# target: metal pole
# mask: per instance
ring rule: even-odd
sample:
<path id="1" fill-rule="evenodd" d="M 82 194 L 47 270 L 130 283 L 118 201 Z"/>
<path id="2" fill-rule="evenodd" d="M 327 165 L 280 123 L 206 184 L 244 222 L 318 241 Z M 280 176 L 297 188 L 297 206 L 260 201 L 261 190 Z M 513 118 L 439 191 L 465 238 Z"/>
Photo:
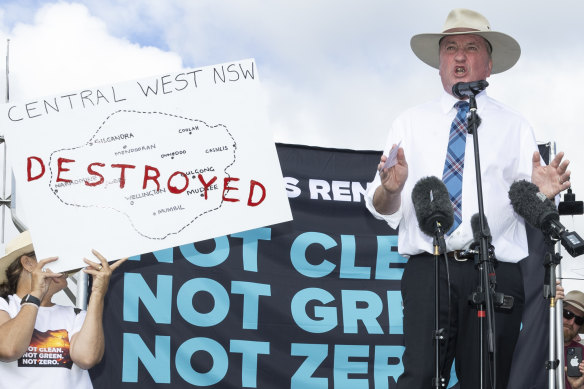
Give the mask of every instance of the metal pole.
<path id="1" fill-rule="evenodd" d="M 7 150 L 5 141 L 2 135 L 1 140 L 3 148 L 3 172 L 2 201 L 4 202 L 6 199 L 6 174 L 7 176 L 6 169 L 6 156 Z M 6 204 L 2 204 L 1 209 L 2 207 L 1 226 L 1 236 L 0 238 L 3 245 L 5 242 L 5 230 L 4 226 L 5 222 Z"/>
<path id="2" fill-rule="evenodd" d="M 556 331 L 555 326 L 556 322 L 555 317 L 555 303 L 557 300 L 553 297 L 550 298 L 549 313 L 549 335 L 549 363 L 552 364 L 557 360 L 556 357 L 555 335 Z M 548 389 L 556 389 L 556 382 L 557 374 L 554 374 L 554 370 L 558 370 L 558 368 L 553 369 L 552 366 L 548 366 L 549 371 L 548 378 Z"/>
<path id="3" fill-rule="evenodd" d="M 559 389 L 565 389 L 564 366 L 565 366 L 564 355 L 563 322 L 562 314 L 563 310 L 563 299 L 555 299 L 555 307 L 550 307 L 550 355 L 554 354 L 550 361 L 558 361 L 558 365 L 555 371 L 555 387 L 550 385 L 550 389 L 554 388 Z M 560 285 L 562 279 L 561 264 L 561 260 L 555 265 L 555 272 L 556 280 L 560 280 Z M 556 142 L 550 142 L 550 155 L 549 160 L 551 161 L 556 155 Z M 561 259 L 561 254 L 562 248 L 560 242 L 555 243 L 555 252 L 559 254 Z M 550 285 L 550 288 L 555 288 L 555 285 Z M 552 344 L 554 348 L 552 350 Z"/>
<path id="4" fill-rule="evenodd" d="M 6 182 L 7 170 L 6 166 L 7 156 L 6 158 L 7 149 L 4 137 L 3 135 L 0 140 L 3 144 L 3 179 L 2 196 L 2 200 L 6 200 Z M 9 101 L 9 45 L 10 39 L 7 39 L 6 56 L 6 103 L 10 102 Z M 5 216 L 5 206 L 2 206 L 1 234 L 0 238 L 2 243 L 6 242 L 5 241 L 5 230 L 4 226 Z"/>
<path id="5" fill-rule="evenodd" d="M 9 101 L 10 94 L 9 93 L 9 45 L 10 39 L 7 39 L 7 43 L 6 62 L 6 103 L 10 102 Z"/>
<path id="6" fill-rule="evenodd" d="M 556 389 L 565 389 L 564 366 L 565 366 L 564 353 L 563 324 L 563 299 L 557 299 L 555 306 L 555 333 L 552 333 L 555 338 L 555 351 L 558 362 L 558 367 L 556 370 L 557 382 Z M 555 270 L 556 272 L 556 279 L 560 281 L 560 285 L 562 280 L 561 261 L 556 266 Z M 556 143 L 551 141 L 550 150 L 550 162 L 556 155 Z M 562 248 L 560 242 L 556 242 L 556 251 L 561 257 Z"/>
<path id="7" fill-rule="evenodd" d="M 78 277 L 77 285 L 76 302 L 76 307 L 82 309 L 86 310 L 88 302 L 88 275 L 81 270 L 77 273 Z"/>
<path id="8" fill-rule="evenodd" d="M 565 389 L 564 366 L 565 366 L 564 353 L 563 324 L 563 300 L 559 298 L 556 302 L 555 329 L 556 327 L 555 338 L 555 342 L 557 359 L 559 362 L 556 370 L 557 382 L 557 389 Z M 562 279 L 561 264 L 556 265 L 556 277 L 560 280 Z M 556 243 L 558 252 L 561 252 L 560 243 Z"/>

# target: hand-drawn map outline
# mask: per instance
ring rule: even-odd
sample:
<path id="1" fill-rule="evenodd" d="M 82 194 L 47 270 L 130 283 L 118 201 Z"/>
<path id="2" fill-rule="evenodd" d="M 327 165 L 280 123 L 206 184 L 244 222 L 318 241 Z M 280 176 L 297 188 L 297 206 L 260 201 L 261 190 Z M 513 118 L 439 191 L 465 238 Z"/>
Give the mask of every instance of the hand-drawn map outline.
<path id="1" fill-rule="evenodd" d="M 145 111 L 126 109 L 120 109 L 112 113 L 105 118 L 91 138 L 87 141 L 85 145 L 81 146 L 60 149 L 52 152 L 49 159 L 49 169 L 50 173 L 49 188 L 54 195 L 58 198 L 60 202 L 68 206 L 88 208 L 95 207 L 95 208 L 110 209 L 124 215 L 128 220 L 135 231 L 140 235 L 148 239 L 155 240 L 163 240 L 172 235 L 176 235 L 191 225 L 199 218 L 208 213 L 213 212 L 222 207 L 225 201 L 223 198 L 218 206 L 212 209 L 209 209 L 197 215 L 191 220 L 174 232 L 170 232 L 161 237 L 149 236 L 142 232 L 135 225 L 130 215 L 124 211 L 113 207 L 96 205 L 83 205 L 70 203 L 62 199 L 58 194 L 56 189 L 51 187 L 53 182 L 53 155 L 59 152 L 79 149 L 88 146 L 92 146 L 94 141 L 101 130 L 108 121 L 117 114 L 122 113 L 155 114 L 168 116 L 204 124 L 207 128 L 214 129 L 220 126 L 228 134 L 232 141 L 233 149 L 233 159 L 230 164 L 225 167 L 223 171 L 227 177 L 231 177 L 227 170 L 236 163 L 236 156 L 237 144 L 233 136 L 226 126 L 222 124 L 217 124 L 213 126 L 208 125 L 205 121 L 198 119 L 194 119 L 179 115 L 155 111 Z M 226 195 L 230 190 L 225 187 Z"/>

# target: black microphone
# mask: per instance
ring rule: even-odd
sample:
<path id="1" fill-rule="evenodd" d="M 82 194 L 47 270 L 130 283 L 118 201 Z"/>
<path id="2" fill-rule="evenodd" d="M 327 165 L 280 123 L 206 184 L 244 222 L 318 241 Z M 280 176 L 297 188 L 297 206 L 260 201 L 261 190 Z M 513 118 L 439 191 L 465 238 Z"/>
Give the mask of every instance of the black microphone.
<path id="1" fill-rule="evenodd" d="M 433 176 L 420 179 L 413 188 L 411 197 L 420 229 L 426 234 L 430 236 L 434 236 L 438 229 L 442 229 L 442 232 L 448 231 L 452 226 L 454 222 L 453 210 L 448 191 L 443 182 L 438 178 Z"/>
<path id="2" fill-rule="evenodd" d="M 493 292 L 493 301 L 495 306 L 504 309 L 511 309 L 514 304 L 514 297 L 503 293 L 495 292 L 496 286 L 496 278 L 495 267 L 496 261 L 494 248 L 491 244 L 492 238 L 490 230 L 486 216 L 484 216 L 484 229 L 481 230 L 479 213 L 475 213 L 471 218 L 471 227 L 473 234 L 474 241 L 473 245 L 476 249 L 469 249 L 462 253 L 474 253 L 475 255 L 480 253 L 480 240 L 484 235 L 487 239 L 487 255 L 489 260 L 483 258 L 487 271 L 487 278 L 490 286 Z M 475 263 L 477 259 L 475 256 Z"/>
<path id="3" fill-rule="evenodd" d="M 471 229 L 473 233 L 473 237 L 475 242 L 479 242 L 479 241 L 482 236 L 480 225 L 480 221 L 479 214 L 475 213 L 471 218 Z M 490 244 L 492 240 L 491 235 L 486 216 L 484 218 L 484 234 L 487 238 L 488 244 Z"/>
<path id="4" fill-rule="evenodd" d="M 553 202 L 540 192 L 538 187 L 534 184 L 524 180 L 513 182 L 510 188 L 509 193 L 509 197 L 513 208 L 516 213 L 524 218 L 526 222 L 536 228 L 543 230 L 544 234 L 548 232 L 553 220 L 559 220 L 559 215 Z"/>
<path id="5" fill-rule="evenodd" d="M 468 249 L 462 251 L 458 253 L 458 257 L 462 259 L 469 259 L 475 257 L 475 255 L 479 253 L 480 249 L 479 250 L 480 240 L 482 236 L 480 227 L 480 223 L 479 214 L 475 213 L 471 218 L 470 222 L 473 235 L 473 242 Z M 488 250 L 488 254 L 489 258 L 494 258 L 494 248 L 491 244 L 492 238 L 486 217 L 485 215 L 484 224 L 484 234 L 487 238 Z"/>
<path id="6" fill-rule="evenodd" d="M 465 82 L 460 82 L 453 85 L 452 89 L 453 95 L 461 99 L 465 97 L 474 96 L 482 91 L 490 84 L 485 80 L 477 80 L 479 81 Z"/>
<path id="7" fill-rule="evenodd" d="M 573 257 L 575 257 L 584 253 L 584 242 L 580 236 L 574 232 L 570 232 L 559 222 L 559 214 L 553 202 L 540 192 L 538 187 L 533 183 L 522 180 L 513 183 L 509 191 L 509 196 L 513 208 L 516 213 L 524 218 L 526 222 L 536 228 L 541 229 L 544 235 L 552 241 L 560 241 L 562 245 Z"/>

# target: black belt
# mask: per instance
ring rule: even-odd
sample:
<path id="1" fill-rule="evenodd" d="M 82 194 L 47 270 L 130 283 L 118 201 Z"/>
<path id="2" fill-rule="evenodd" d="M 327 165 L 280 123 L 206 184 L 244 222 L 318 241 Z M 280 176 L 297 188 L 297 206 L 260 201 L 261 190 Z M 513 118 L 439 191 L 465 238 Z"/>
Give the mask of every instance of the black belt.
<path id="1" fill-rule="evenodd" d="M 470 257 L 468 251 L 462 250 L 455 250 L 453 251 L 447 252 L 446 254 L 449 259 L 453 259 L 457 261 L 462 262 L 467 261 Z"/>
<path id="2" fill-rule="evenodd" d="M 455 260 L 459 262 L 464 262 L 470 259 L 474 259 L 475 255 L 479 254 L 477 250 L 472 248 L 465 250 L 454 250 L 446 253 L 447 257 L 451 259 Z M 493 261 L 496 265 L 497 260 L 494 254 L 494 248 L 491 246 L 489 249 L 489 259 Z"/>

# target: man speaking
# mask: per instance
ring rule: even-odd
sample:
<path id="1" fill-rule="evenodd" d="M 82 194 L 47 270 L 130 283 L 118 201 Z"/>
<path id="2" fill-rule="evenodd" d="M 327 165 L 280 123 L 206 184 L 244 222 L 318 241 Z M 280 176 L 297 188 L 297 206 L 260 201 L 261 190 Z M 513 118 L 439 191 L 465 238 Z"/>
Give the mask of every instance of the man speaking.
<path id="1" fill-rule="evenodd" d="M 389 131 L 386 146 L 375 177 L 366 197 L 367 206 L 375 217 L 386 220 L 393 229 L 399 227 L 398 252 L 409 258 L 402 279 L 402 296 L 404 307 L 404 370 L 396 386 L 401 389 L 430 388 L 434 374 L 432 333 L 434 329 L 434 273 L 433 238 L 420 230 L 412 198 L 412 190 L 418 181 L 429 176 L 439 177 L 447 187 L 454 211 L 454 222 L 444 236 L 449 265 L 440 261 L 440 326 L 446 330 L 446 339 L 440 350 L 441 375 L 448 382 L 452 361 L 456 360 L 456 372 L 462 389 L 482 388 L 478 321 L 476 307 L 467 300 L 478 284 L 479 275 L 472 260 L 460 259 L 458 251 L 468 249 L 474 240 L 471 219 L 478 212 L 477 187 L 472 135 L 467 132 L 468 95 L 476 95 L 477 111 L 481 121 L 477 131 L 480 141 L 480 161 L 485 215 L 489 225 L 496 256 L 496 290 L 515 299 L 511 309 L 495 309 L 496 378 L 486 377 L 487 382 L 499 389 L 506 389 L 513 352 L 520 328 L 524 297 L 522 277 L 518 262 L 529 255 L 524 220 L 514 212 L 508 197 L 509 188 L 516 180 L 526 180 L 535 184 L 550 199 L 570 186 L 568 163 L 560 152 L 548 166 L 541 165 L 533 130 L 523 117 L 503 104 L 489 97 L 484 89 L 491 74 L 503 72 L 514 66 L 520 56 L 520 46 L 511 36 L 492 30 L 487 19 L 476 11 L 456 9 L 449 13 L 442 32 L 416 35 L 411 39 L 411 48 L 419 59 L 438 70 L 444 91 L 437 99 L 414 107 L 397 117 Z M 391 149 L 398 147 L 395 164 L 385 164 Z"/>

